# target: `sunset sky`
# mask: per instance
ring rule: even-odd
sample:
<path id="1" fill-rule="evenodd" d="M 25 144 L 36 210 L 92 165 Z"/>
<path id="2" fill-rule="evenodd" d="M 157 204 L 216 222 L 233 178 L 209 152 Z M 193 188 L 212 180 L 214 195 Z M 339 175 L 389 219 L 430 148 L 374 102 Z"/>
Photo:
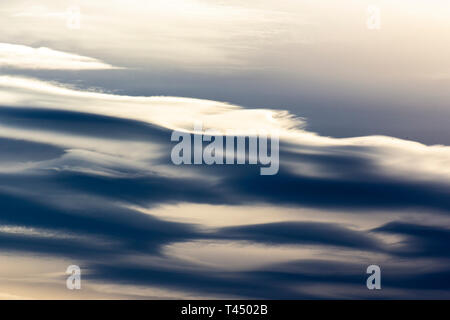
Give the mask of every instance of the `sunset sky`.
<path id="1" fill-rule="evenodd" d="M 264 298 L 277 299 L 368 298 L 407 299 L 450 298 L 450 61 L 450 1 L 428 1 L 232 0 L 47 0 L 37 1 L 5 0 L 0 2 L 0 245 L 0 299 L 171 299 Z M 270 130 L 280 134 L 279 173 L 271 176 L 261 176 L 258 165 L 173 165 L 171 158 L 172 131 L 192 133 L 194 124 L 199 121 L 207 128 L 220 131 Z M 378 264 L 382 271 L 382 291 L 366 289 L 366 267 Z M 66 268 L 74 264 L 82 269 L 82 290 L 66 289 Z M 372 8 L 379 10 L 379 25 L 371 28 Z"/>

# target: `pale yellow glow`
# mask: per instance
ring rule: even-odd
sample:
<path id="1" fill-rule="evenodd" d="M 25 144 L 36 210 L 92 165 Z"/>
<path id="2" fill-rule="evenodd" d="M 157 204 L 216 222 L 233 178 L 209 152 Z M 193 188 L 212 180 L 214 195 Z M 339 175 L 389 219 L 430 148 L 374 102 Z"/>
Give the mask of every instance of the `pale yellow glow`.
<path id="1" fill-rule="evenodd" d="M 257 243 L 242 241 L 192 241 L 171 244 L 166 246 L 163 252 L 168 256 L 205 267 L 208 267 L 220 270 L 234 271 L 253 270 L 284 263 L 291 261 L 300 261 L 317 260 L 341 262 L 357 262 L 365 260 L 369 255 L 376 256 L 379 261 L 389 258 L 386 255 L 372 252 L 366 253 L 355 250 L 341 248 L 335 250 L 331 247 L 308 245 L 264 245 Z"/>

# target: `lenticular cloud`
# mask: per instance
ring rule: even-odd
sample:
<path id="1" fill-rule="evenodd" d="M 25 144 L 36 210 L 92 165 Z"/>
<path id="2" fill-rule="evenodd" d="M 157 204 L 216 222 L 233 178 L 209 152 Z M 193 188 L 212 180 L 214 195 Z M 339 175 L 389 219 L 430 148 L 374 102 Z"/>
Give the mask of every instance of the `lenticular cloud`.
<path id="1" fill-rule="evenodd" d="M 226 132 L 233 129 L 235 133 L 246 133 L 250 130 L 276 132 L 285 143 L 284 149 L 294 156 L 306 153 L 317 156 L 324 155 L 363 157 L 367 159 L 378 173 L 410 180 L 429 181 L 448 183 L 450 178 L 450 146 L 429 146 L 416 142 L 383 136 L 370 136 L 341 139 L 321 136 L 303 129 L 304 121 L 284 111 L 264 109 L 246 109 L 238 106 L 216 101 L 175 97 L 142 97 L 115 95 L 107 93 L 87 91 L 34 79 L 14 76 L 0 76 L 0 98 L 4 106 L 27 107 L 37 109 L 48 109 L 58 111 L 75 112 L 143 122 L 167 130 L 176 130 L 192 132 L 195 122 L 201 122 L 205 128 Z M 292 160 L 292 156 L 284 160 L 285 168 L 295 174 L 302 174 L 333 177 L 342 174 L 326 168 L 320 163 L 297 162 Z M 0 133 L 4 135 L 13 134 L 10 128 L 3 128 Z M 40 138 L 48 137 L 48 132 L 42 127 Z M 65 141 L 75 141 L 73 137 L 65 137 Z M 77 147 L 81 140 L 88 141 L 87 137 L 77 140 Z M 39 134 L 33 134 L 34 139 L 39 139 Z M 102 148 L 91 143 L 94 149 Z M 22 136 L 26 136 L 26 130 L 22 130 Z M 54 137 L 55 143 L 62 138 Z M 15 130 L 14 134 L 21 135 Z"/>
<path id="2" fill-rule="evenodd" d="M 98 70 L 116 69 L 118 68 L 93 58 L 59 51 L 43 47 L 39 48 L 34 48 L 27 46 L 4 43 L 0 43 L 0 67 L 4 67 L 18 69 L 32 69 L 55 70 Z"/>
<path id="3" fill-rule="evenodd" d="M 95 292 L 96 297 L 111 297 L 112 285 L 121 296 L 164 297 L 190 297 L 321 298 L 324 292 L 331 297 L 340 297 L 352 287 L 351 296 L 361 298 L 361 272 L 375 261 L 385 267 L 382 297 L 412 298 L 425 294 L 438 297 L 447 287 L 442 281 L 421 286 L 414 292 L 408 291 L 408 284 L 423 279 L 439 277 L 447 268 L 449 231 L 444 226 L 448 225 L 450 151 L 448 146 L 429 146 L 414 142 L 382 136 L 372 136 L 341 139 L 320 136 L 304 129 L 304 121 L 284 111 L 252 109 L 215 101 L 174 97 L 135 97 L 83 90 L 62 84 L 15 76 L 0 76 L 0 248 L 6 252 L 15 252 L 17 256 L 0 255 L 10 266 L 7 272 L 25 264 L 19 257 L 41 254 L 56 260 L 42 266 L 42 275 L 35 282 L 15 280 L 16 287 L 26 287 L 22 293 L 39 298 L 32 290 L 54 280 L 53 276 L 75 263 L 87 271 L 83 292 Z M 172 165 L 170 154 L 173 145 L 170 139 L 173 130 L 192 133 L 195 122 L 201 122 L 205 128 L 223 132 L 257 130 L 276 131 L 280 138 L 279 172 L 272 176 L 262 176 L 251 166 Z M 55 293 L 42 289 L 49 297 Z M 411 271 L 410 263 L 418 267 Z"/>

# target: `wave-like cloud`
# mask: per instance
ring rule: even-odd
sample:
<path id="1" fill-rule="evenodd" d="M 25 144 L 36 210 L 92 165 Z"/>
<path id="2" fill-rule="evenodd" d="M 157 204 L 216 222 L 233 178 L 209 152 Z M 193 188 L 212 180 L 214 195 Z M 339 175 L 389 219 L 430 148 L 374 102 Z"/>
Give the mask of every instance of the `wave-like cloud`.
<path id="1" fill-rule="evenodd" d="M 302 129 L 305 121 L 283 111 L 251 109 L 214 101 L 168 97 L 132 97 L 89 91 L 24 77 L 0 76 L 0 246 L 4 251 L 51 256 L 83 267 L 87 289 L 108 296 L 104 284 L 125 285 L 134 295 L 148 297 L 165 289 L 174 296 L 244 297 L 261 298 L 321 298 L 326 294 L 333 297 L 370 297 L 361 280 L 368 264 L 381 264 L 383 271 L 383 297 L 443 296 L 441 292 L 449 289 L 445 281 L 427 281 L 431 279 L 446 279 L 449 253 L 447 247 L 450 205 L 449 188 L 450 151 L 448 146 L 428 146 L 415 142 L 381 136 L 340 139 L 321 136 Z M 280 134 L 280 172 L 273 176 L 262 176 L 252 166 L 175 166 L 170 162 L 171 130 L 192 131 L 195 121 L 203 121 L 204 127 L 223 131 L 257 129 L 273 130 Z M 243 215 L 239 221 L 224 218 L 228 213 Z M 231 261 L 246 252 L 250 258 Z M 3 295 L 15 295 L 15 291 L 3 290 Z M 410 291 L 412 283 L 420 283 L 415 291 Z M 141 292 L 142 286 L 157 290 Z M 421 267 L 411 271 L 410 264 Z"/>
<path id="2" fill-rule="evenodd" d="M 5 43 L 0 43 L 0 67 L 4 67 L 18 69 L 29 69 L 34 70 L 38 69 L 51 70 L 97 70 L 118 69 L 118 68 L 93 58 L 55 50 L 43 47 L 39 48 L 33 48 L 28 46 Z"/>
<path id="3" fill-rule="evenodd" d="M 292 173 L 324 177 L 341 175 L 341 171 L 322 170 L 322 164 L 317 159 L 324 154 L 332 154 L 338 158 L 349 156 L 356 158 L 364 157 L 380 173 L 414 180 L 450 182 L 450 147 L 441 145 L 429 146 L 416 142 L 383 136 L 372 136 L 340 139 L 320 136 L 314 133 L 303 130 L 304 122 L 285 111 L 262 109 L 246 109 L 233 105 L 214 101 L 186 98 L 164 97 L 137 97 L 116 95 L 105 93 L 84 91 L 34 79 L 8 76 L 0 76 L 0 99 L 4 105 L 38 108 L 75 112 L 138 121 L 170 130 L 193 132 L 194 123 L 201 121 L 204 129 L 208 128 L 225 132 L 232 129 L 235 133 L 262 130 L 278 134 L 282 140 L 293 145 L 285 150 L 291 155 L 286 161 L 286 165 Z M 309 158 L 315 161 L 291 161 L 297 157 Z"/>

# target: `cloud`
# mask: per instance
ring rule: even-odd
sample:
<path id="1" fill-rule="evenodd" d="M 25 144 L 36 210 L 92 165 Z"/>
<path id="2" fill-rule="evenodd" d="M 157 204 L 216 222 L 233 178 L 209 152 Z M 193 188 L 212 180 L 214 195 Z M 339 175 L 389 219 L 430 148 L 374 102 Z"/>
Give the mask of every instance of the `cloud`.
<path id="1" fill-rule="evenodd" d="M 419 143 L 387 137 L 375 136 L 340 139 L 320 136 L 302 129 L 304 121 L 284 111 L 276 110 L 244 109 L 238 106 L 220 102 L 196 99 L 167 97 L 133 97 L 86 91 L 57 84 L 22 77 L 2 76 L 0 80 L 0 97 L 6 107 L 1 107 L 0 134 L 4 142 L 13 145 L 20 139 L 34 145 L 60 149 L 61 155 L 43 156 L 32 161 L 28 158 L 12 166 L 10 158 L 19 157 L 14 153 L 4 153 L 4 172 L 23 169 L 29 172 L 49 172 L 45 179 L 54 183 L 69 185 L 75 191 L 126 202 L 130 205 L 146 208 L 168 203 L 199 203 L 219 205 L 254 204 L 268 203 L 276 205 L 299 206 L 332 209 L 395 209 L 426 208 L 438 211 L 450 211 L 448 196 L 450 148 L 446 146 L 427 146 Z M 247 166 L 189 166 L 175 167 L 170 163 L 170 130 L 180 130 L 192 132 L 195 121 L 203 121 L 204 127 L 225 131 L 230 128 L 235 130 L 262 129 L 278 132 L 281 138 L 280 173 L 272 177 L 262 177 Z"/>
<path id="2" fill-rule="evenodd" d="M 448 227 L 425 225 L 403 222 L 391 222 L 373 230 L 385 234 L 394 234 L 401 235 L 405 237 L 401 244 L 394 252 L 400 255 L 411 256 L 431 257 L 450 258 L 450 250 L 447 244 L 450 240 L 450 230 Z"/>
<path id="3" fill-rule="evenodd" d="M 66 111 L 74 111 L 104 116 L 140 121 L 172 130 L 177 129 L 192 132 L 195 121 L 201 121 L 205 128 L 213 128 L 219 130 L 225 130 L 230 129 L 247 132 L 249 128 L 255 130 L 262 129 L 269 130 L 286 129 L 301 124 L 300 120 L 295 120 L 287 112 L 261 109 L 247 110 L 234 105 L 215 101 L 188 98 L 170 97 L 141 97 L 123 96 L 104 93 L 78 90 L 65 86 L 29 78 L 10 76 L 0 76 L 0 96 L 3 105 L 32 107 Z M 43 99 L 42 103 L 36 104 L 33 100 L 39 97 Z M 248 120 L 253 119 L 253 124 L 249 127 Z"/>
<path id="4" fill-rule="evenodd" d="M 128 286 L 130 295 L 193 296 L 271 298 L 321 298 L 325 289 L 333 297 L 367 297 L 368 293 L 357 288 L 364 286 L 365 266 L 379 263 L 383 269 L 384 288 L 380 296 L 386 298 L 397 297 L 438 296 L 446 287 L 435 279 L 447 279 L 443 260 L 449 257 L 442 243 L 449 242 L 445 226 L 449 225 L 449 146 L 431 146 L 389 137 L 362 137 L 341 139 L 321 136 L 304 129 L 305 121 L 281 110 L 251 109 L 216 101 L 169 97 L 135 97 L 85 90 L 23 77 L 0 76 L 0 166 L 0 248 L 14 255 L 35 255 L 61 258 L 83 267 L 89 285 Z M 192 132 L 193 123 L 200 120 L 209 128 L 245 130 L 250 127 L 280 132 L 280 170 L 277 176 L 260 177 L 258 168 L 250 166 L 175 166 L 170 163 L 171 133 L 174 129 Z M 421 281 L 416 293 L 410 290 L 415 278 Z M 231 216 L 242 215 L 238 220 L 224 218 L 229 212 Z M 404 225 L 410 217 L 414 217 L 417 223 Z M 270 213 L 258 211 L 265 206 L 272 209 Z M 166 217 L 168 207 L 177 209 Z M 318 271 L 334 271 L 325 276 Z M 410 270 L 411 263 L 421 268 Z"/>
<path id="5" fill-rule="evenodd" d="M 314 133 L 303 130 L 304 122 L 285 111 L 264 109 L 245 109 L 238 106 L 214 101 L 186 98 L 164 97 L 134 97 L 95 92 L 84 91 L 34 79 L 9 76 L 0 76 L 0 98 L 3 105 L 40 108 L 62 111 L 79 112 L 93 115 L 138 121 L 169 130 L 179 130 L 193 132 L 193 127 L 196 121 L 202 122 L 204 129 L 210 128 L 224 132 L 231 129 L 241 133 L 250 130 L 263 130 L 279 134 L 281 139 L 292 146 L 287 145 L 285 151 L 290 153 L 284 167 L 293 173 L 333 177 L 339 175 L 344 166 L 351 167 L 342 161 L 346 159 L 368 163 L 373 167 L 371 171 L 397 178 L 415 180 L 448 182 L 450 178 L 450 146 L 427 146 L 420 143 L 384 136 L 371 136 L 340 139 L 320 136 Z M 332 165 L 323 171 L 324 161 L 328 161 Z M 288 161 L 297 158 L 303 161 Z M 364 168 L 364 175 L 369 172 Z"/>
<path id="6" fill-rule="evenodd" d="M 0 76 L 0 246 L 2 250 L 0 270 L 0 297 L 167 298 L 207 297 L 212 298 L 449 298 L 448 250 L 450 218 L 450 146 L 424 144 L 385 136 L 363 136 L 344 139 L 322 136 L 306 129 L 306 121 L 284 110 L 252 109 L 217 101 L 177 97 L 128 96 L 78 88 L 65 84 L 15 76 Z M 240 1 L 156 0 L 75 1 L 81 11 L 81 29 L 67 29 L 68 12 L 61 0 L 43 0 L 40 7 L 30 7 L 28 1 L 1 2 L 0 67 L 7 72 L 54 79 L 55 70 L 110 70 L 125 65 L 131 70 L 111 80 L 111 72 L 91 73 L 82 80 L 146 95 L 150 87 L 158 92 L 213 97 L 284 105 L 306 100 L 316 94 L 329 101 L 347 87 L 352 98 L 362 95 L 370 100 L 366 89 L 376 83 L 387 96 L 398 97 L 399 89 L 422 88 L 437 99 L 426 102 L 442 107 L 442 86 L 425 87 L 414 78 L 446 67 L 438 64 L 446 59 L 428 59 L 437 53 L 433 45 L 416 51 L 417 37 L 404 37 L 403 45 L 393 49 L 389 40 L 410 30 L 418 15 L 405 15 L 403 6 L 391 5 L 390 10 L 399 22 L 392 32 L 383 32 L 383 37 L 368 37 L 359 5 L 312 6 L 305 2 Z M 279 175 L 263 178 L 254 166 L 173 166 L 170 159 L 172 129 L 192 132 L 194 121 L 202 121 L 205 127 L 222 130 L 263 129 L 281 134 Z M 83 291 L 72 295 L 64 288 L 66 267 L 72 263 L 83 267 Z M 371 264 L 381 265 L 383 290 L 376 292 L 365 290 L 366 267 Z M 437 23 L 424 23 L 430 43 L 441 43 Z M 334 107 L 331 126 L 342 127 L 337 119 L 349 116 Z M 408 102 L 408 107 L 422 105 L 425 95 L 414 95 Z M 432 8 L 422 15 L 424 22 L 437 20 Z M 58 72 L 58 76 L 73 82 L 77 73 Z M 417 63 L 413 69 L 405 58 L 405 47 Z M 231 70 L 239 76 L 231 78 L 212 70 Z M 447 12 L 441 10 L 439 21 L 448 25 Z M 185 81 L 188 88 L 203 87 L 200 92 L 177 85 Z M 389 72 L 379 74 L 380 66 L 390 66 Z M 278 95 L 288 97 L 284 102 L 275 100 Z M 263 96 L 252 97 L 252 92 L 263 92 Z M 372 104 L 382 105 L 378 95 Z M 378 131 L 380 122 L 370 119 Z M 408 9 L 415 10 L 423 5 L 415 4 Z M 237 90 L 228 87 L 230 78 Z M 348 58 L 349 51 L 360 59 Z M 345 39 L 345 51 L 338 39 Z M 437 54 L 446 56 L 446 48 Z"/>
<path id="7" fill-rule="evenodd" d="M 30 69 L 34 70 L 38 69 L 51 70 L 103 70 L 118 69 L 118 68 L 93 58 L 78 55 L 50 49 L 45 47 L 35 48 L 23 45 L 4 43 L 0 43 L 0 67 L 19 69 Z"/>
<path id="8" fill-rule="evenodd" d="M 334 224 L 303 222 L 284 222 L 280 223 L 273 223 L 223 228 L 217 233 L 226 238 L 240 239 L 275 244 L 299 244 L 303 243 L 314 244 L 323 244 L 348 247 L 361 248 L 372 250 L 378 250 L 382 249 L 382 245 L 374 239 L 361 232 L 353 230 Z"/>
<path id="9" fill-rule="evenodd" d="M 35 6 L 23 1 L 0 5 L 3 13 L 0 24 L 6 29 L 1 41 L 10 42 L 22 35 L 23 43 L 28 45 L 39 41 L 47 45 L 52 44 L 67 51 L 74 43 L 85 52 L 94 52 L 128 67 L 144 65 L 157 67 L 163 65 L 187 68 L 202 66 L 223 70 L 234 70 L 245 67 L 247 59 L 246 53 L 277 40 L 279 35 L 285 32 L 287 21 L 301 25 L 304 19 L 293 15 L 287 10 L 274 10 L 268 6 L 252 7 L 239 3 L 229 4 L 194 0 L 148 1 L 136 0 L 132 1 L 116 0 L 112 3 L 104 0 L 96 3 L 83 0 L 67 3 L 65 7 L 60 1 L 46 0 Z M 75 5 L 79 8 L 81 21 L 79 31 L 66 28 L 69 7 Z"/>

